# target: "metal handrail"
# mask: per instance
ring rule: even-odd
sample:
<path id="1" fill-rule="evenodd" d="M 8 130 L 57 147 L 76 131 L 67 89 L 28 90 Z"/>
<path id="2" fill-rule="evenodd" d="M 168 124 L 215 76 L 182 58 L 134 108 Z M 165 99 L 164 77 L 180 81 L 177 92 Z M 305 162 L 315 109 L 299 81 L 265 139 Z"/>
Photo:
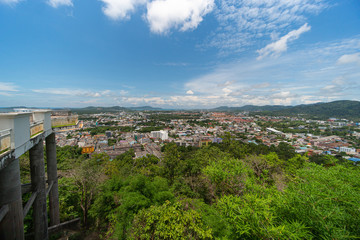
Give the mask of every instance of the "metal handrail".
<path id="1" fill-rule="evenodd" d="M 33 127 L 44 123 L 44 120 L 42 120 L 40 121 L 32 122 L 30 125 L 30 127 Z"/>
<path id="2" fill-rule="evenodd" d="M 1 130 L 0 133 L 0 152 L 1 154 L 5 151 L 10 149 L 11 145 L 11 137 L 12 139 L 11 135 L 12 129 L 4 129 L 6 130 Z M 7 139 L 5 138 L 9 138 L 9 140 L 8 144 L 3 145 L 3 139 Z"/>
<path id="3" fill-rule="evenodd" d="M 4 130 L 0 130 L 0 138 L 6 137 L 10 135 L 11 135 L 11 130 L 13 129 L 6 129 Z"/>

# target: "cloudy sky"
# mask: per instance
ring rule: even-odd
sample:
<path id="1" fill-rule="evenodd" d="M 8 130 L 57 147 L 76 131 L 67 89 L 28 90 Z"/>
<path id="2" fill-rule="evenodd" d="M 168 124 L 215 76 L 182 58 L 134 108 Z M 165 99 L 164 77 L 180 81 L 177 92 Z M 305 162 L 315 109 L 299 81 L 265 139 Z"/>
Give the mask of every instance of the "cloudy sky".
<path id="1" fill-rule="evenodd" d="M 209 108 L 221 106 L 266 105 L 270 104 L 291 105 L 333 101 L 342 99 L 360 100 L 360 0 L 134 0 L 0 0 L 0 107 L 17 106 L 50 107 L 121 106 L 141 106 L 146 105 L 169 108 Z"/>

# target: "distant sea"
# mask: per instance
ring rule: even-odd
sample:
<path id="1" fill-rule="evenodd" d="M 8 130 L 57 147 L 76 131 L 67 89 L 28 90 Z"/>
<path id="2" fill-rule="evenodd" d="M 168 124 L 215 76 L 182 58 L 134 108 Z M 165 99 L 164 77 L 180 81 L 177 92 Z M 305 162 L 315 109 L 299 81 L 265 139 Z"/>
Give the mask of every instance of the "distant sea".
<path id="1" fill-rule="evenodd" d="M 13 112 L 14 110 L 14 108 L 1 108 L 0 106 L 0 112 Z"/>

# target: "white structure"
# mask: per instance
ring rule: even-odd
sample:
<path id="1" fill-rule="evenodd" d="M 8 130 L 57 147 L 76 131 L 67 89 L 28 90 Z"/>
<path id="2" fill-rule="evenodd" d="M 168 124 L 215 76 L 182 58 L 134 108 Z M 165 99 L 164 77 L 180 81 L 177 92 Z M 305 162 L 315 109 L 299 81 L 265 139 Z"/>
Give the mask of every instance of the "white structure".
<path id="1" fill-rule="evenodd" d="M 34 112 L 27 112 L 5 113 L 0 114 L 0 151 L 13 150 L 13 154 L 15 158 L 19 157 L 30 149 L 35 145 L 35 144 L 29 140 L 40 133 L 46 137 L 52 133 L 51 122 L 51 111 L 47 110 L 38 110 Z"/>
<path id="2" fill-rule="evenodd" d="M 281 135 L 285 134 L 284 133 L 280 131 L 273 128 L 266 128 L 267 131 L 270 132 Z"/>
<path id="3" fill-rule="evenodd" d="M 163 140 L 167 140 L 168 138 L 168 131 L 161 130 L 159 131 L 151 131 L 151 137 L 154 138 L 159 138 Z"/>
<path id="4" fill-rule="evenodd" d="M 18 112 L 4 113 L 0 113 L 0 239 L 4 240 L 21 239 L 25 239 L 24 232 L 24 219 L 32 207 L 33 211 L 34 239 L 48 239 L 50 226 L 55 229 L 60 223 L 57 168 L 56 157 L 56 147 L 55 134 L 51 127 L 51 111 L 47 110 L 38 110 L 31 112 L 18 110 Z M 19 157 L 29 151 L 30 170 L 31 180 L 30 187 L 21 184 Z M 24 207 L 22 195 L 26 193 L 32 193 Z M 47 170 L 45 174 L 44 139 L 46 146 Z M 48 225 L 48 211 L 50 217 L 50 221 Z"/>
<path id="5" fill-rule="evenodd" d="M 339 152 L 343 152 L 347 153 L 354 154 L 356 153 L 356 149 L 355 148 L 341 147 L 340 146 Z"/>

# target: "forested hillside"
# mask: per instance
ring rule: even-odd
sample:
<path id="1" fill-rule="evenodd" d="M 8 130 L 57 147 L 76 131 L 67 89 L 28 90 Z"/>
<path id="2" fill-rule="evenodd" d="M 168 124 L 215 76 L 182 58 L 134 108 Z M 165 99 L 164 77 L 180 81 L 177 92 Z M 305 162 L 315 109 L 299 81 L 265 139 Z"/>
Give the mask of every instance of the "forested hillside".
<path id="1" fill-rule="evenodd" d="M 358 101 L 340 100 L 326 103 L 306 104 L 294 106 L 283 106 L 275 105 L 259 106 L 249 105 L 241 107 L 222 107 L 211 109 L 211 111 L 234 112 L 240 112 L 247 111 L 257 115 L 259 114 L 281 116 L 293 116 L 302 115 L 312 117 L 325 119 L 333 117 L 353 119 L 360 120 L 360 102 Z"/>
<path id="2" fill-rule="evenodd" d="M 332 117 L 343 118 L 356 119 L 360 119 L 360 101 L 351 101 L 343 100 L 341 101 L 337 101 L 326 103 L 322 103 L 306 105 L 300 105 L 290 108 L 283 109 L 278 111 L 272 112 L 279 115 L 287 115 L 304 114 L 310 116 L 314 116 L 322 118 L 328 118 Z"/>
<path id="3" fill-rule="evenodd" d="M 278 147 L 243 143 L 233 140 L 227 135 L 223 143 L 201 148 L 179 147 L 172 143 L 165 145 L 163 159 L 150 156 L 134 159 L 134 153 L 129 151 L 112 160 L 105 154 L 95 154 L 90 158 L 81 154 L 81 149 L 74 147 L 58 148 L 59 187 L 62 221 L 81 216 L 83 229 L 76 237 L 80 239 L 91 233 L 99 236 L 103 239 L 331 239 L 352 239 L 360 237 L 360 168 L 340 157 L 324 156 L 307 157 L 296 154 L 291 146 L 281 143 Z M 22 158 L 22 175 L 26 174 L 26 158 Z"/>

